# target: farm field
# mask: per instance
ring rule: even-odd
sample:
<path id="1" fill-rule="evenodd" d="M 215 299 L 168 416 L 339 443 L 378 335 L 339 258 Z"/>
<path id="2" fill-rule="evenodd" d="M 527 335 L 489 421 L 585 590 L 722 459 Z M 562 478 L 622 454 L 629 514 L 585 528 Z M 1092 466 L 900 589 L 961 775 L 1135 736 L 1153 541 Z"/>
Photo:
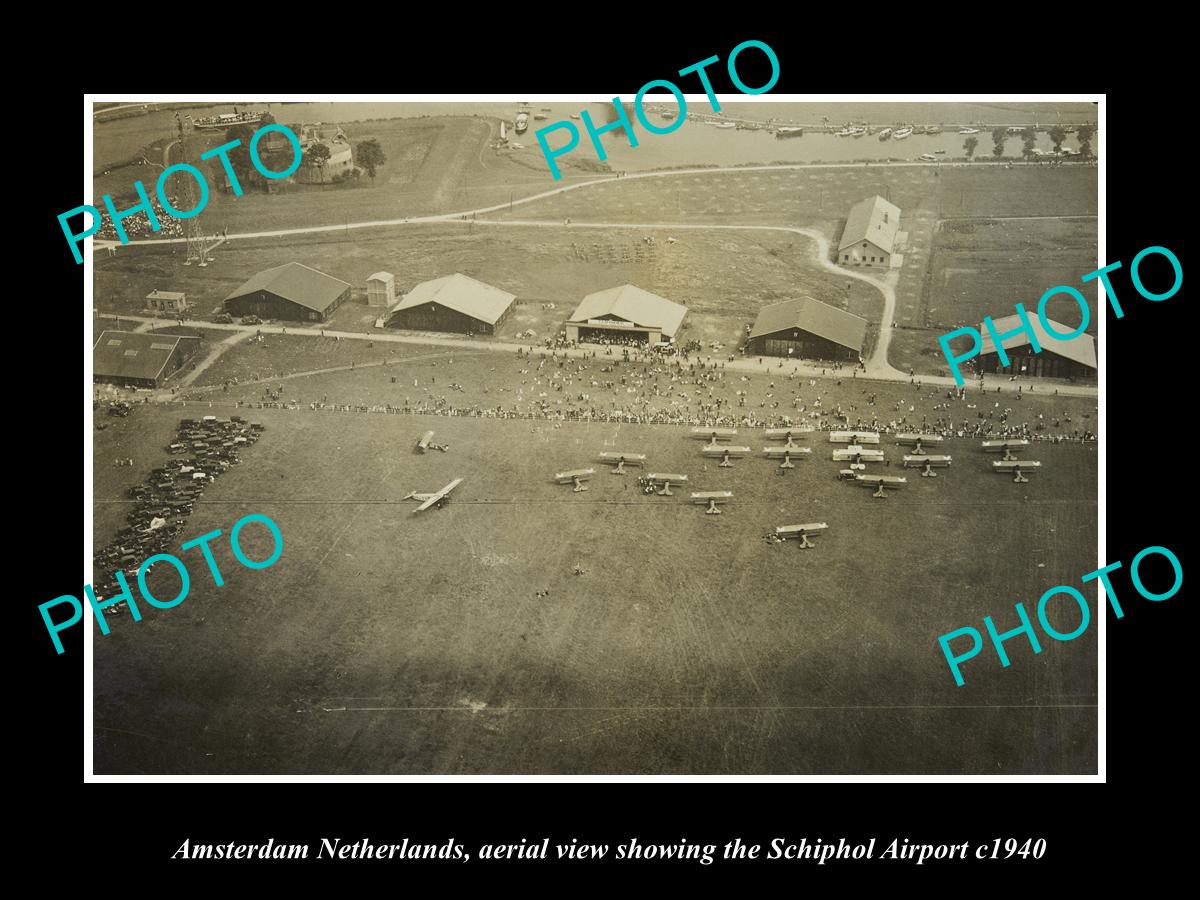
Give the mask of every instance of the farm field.
<path id="1" fill-rule="evenodd" d="M 215 589 L 192 552 L 192 596 L 177 608 L 115 619 L 109 637 L 95 636 L 95 756 L 97 773 L 859 772 L 1074 773 L 1096 771 L 1096 630 L 1036 655 L 1013 640 L 1008 670 L 986 653 L 965 666 L 966 687 L 956 687 L 937 645 L 937 635 L 993 614 L 1000 626 L 1016 624 L 1011 605 L 1096 568 L 1095 445 L 1037 445 L 1045 469 L 1024 486 L 987 471 L 990 462 L 973 441 L 949 441 L 956 467 L 876 501 L 861 487 L 838 482 L 821 435 L 813 435 L 814 456 L 781 478 L 772 462 L 748 458 L 727 471 L 699 457 L 699 444 L 678 428 L 256 410 L 243 414 L 268 426 L 263 438 L 205 493 L 184 533 L 192 537 L 258 512 L 278 521 L 286 544 L 279 563 L 258 573 L 238 567 L 224 542 L 214 552 L 227 584 Z M 188 408 L 146 406 L 95 435 L 96 542 L 103 543 L 121 518 L 125 488 L 166 457 L 139 459 L 133 469 L 102 465 L 124 447 L 162 448 Z M 552 472 L 590 464 L 602 449 L 646 452 L 653 470 L 688 472 L 696 489 L 735 491 L 724 516 L 706 516 L 684 498 L 645 497 L 633 479 L 598 471 L 587 494 L 549 483 Z M 804 521 L 829 523 L 815 550 L 768 545 L 762 537 L 772 526 Z M 466 478 L 447 509 L 414 516 L 405 492 L 435 489 L 455 477 Z M 452 447 L 449 453 L 413 454 L 412 443 L 428 427 Z M 150 587 L 173 596 L 169 574 L 153 572 Z M 261 559 L 268 549 L 247 532 L 247 553 Z M 1066 612 L 1051 622 L 1067 631 L 1078 621 Z"/>

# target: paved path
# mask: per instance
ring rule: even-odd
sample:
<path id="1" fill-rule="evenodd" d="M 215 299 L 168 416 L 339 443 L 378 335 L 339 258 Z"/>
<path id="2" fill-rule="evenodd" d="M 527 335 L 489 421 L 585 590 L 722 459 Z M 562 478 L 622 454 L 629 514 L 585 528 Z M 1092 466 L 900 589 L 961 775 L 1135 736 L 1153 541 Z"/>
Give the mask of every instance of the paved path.
<path id="1" fill-rule="evenodd" d="M 604 183 L 700 174 L 717 175 L 734 175 L 751 172 L 826 169 L 859 169 L 869 167 L 858 164 L 835 163 L 800 163 L 754 166 L 693 168 L 646 172 L 600 178 L 562 186 L 546 191 L 490 206 L 465 211 L 435 215 L 377 220 L 264 231 L 228 234 L 229 241 L 344 231 L 354 229 L 399 226 L 403 225 L 460 220 L 507 210 L 515 206 Z M 893 162 L 870 164 L 875 168 L 929 167 L 933 166 L 942 168 L 1004 166 L 1008 163 L 980 161 L 972 163 Z M 187 238 L 132 239 L 127 246 L 185 243 Z"/>
<path id="2" fill-rule="evenodd" d="M 178 387 L 188 387 L 193 384 L 197 377 L 210 367 L 222 355 L 233 346 L 251 337 L 254 333 L 251 327 L 247 326 L 244 331 L 240 330 L 233 333 L 228 337 L 217 343 L 207 357 L 203 360 L 179 382 Z"/>

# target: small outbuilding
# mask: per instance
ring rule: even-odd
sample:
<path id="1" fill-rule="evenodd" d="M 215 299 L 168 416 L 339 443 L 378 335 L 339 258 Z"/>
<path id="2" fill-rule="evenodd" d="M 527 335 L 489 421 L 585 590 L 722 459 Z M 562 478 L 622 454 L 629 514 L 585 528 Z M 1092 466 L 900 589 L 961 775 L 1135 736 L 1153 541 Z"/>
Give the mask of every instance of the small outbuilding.
<path id="1" fill-rule="evenodd" d="M 188 309 L 185 292 L 160 291 L 156 289 L 146 296 L 146 308 L 157 312 L 180 313 Z"/>
<path id="2" fill-rule="evenodd" d="M 393 273 L 380 271 L 373 274 L 367 280 L 367 306 L 376 307 L 390 308 L 395 302 L 395 282 Z"/>

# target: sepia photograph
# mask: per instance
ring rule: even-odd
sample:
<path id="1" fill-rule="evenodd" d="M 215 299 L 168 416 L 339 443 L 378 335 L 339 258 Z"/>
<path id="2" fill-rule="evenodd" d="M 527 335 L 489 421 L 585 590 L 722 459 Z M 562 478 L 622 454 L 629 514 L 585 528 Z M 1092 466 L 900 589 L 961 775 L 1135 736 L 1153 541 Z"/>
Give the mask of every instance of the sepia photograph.
<path id="1" fill-rule="evenodd" d="M 1102 106 L 1094 101 L 952 96 L 902 100 L 700 93 L 656 90 L 614 104 L 591 97 L 449 96 L 88 100 L 92 199 L 59 224 L 88 281 L 92 581 L 78 622 L 91 646 L 90 742 L 96 776 L 1081 776 L 1099 772 L 1098 623 L 1106 608 L 1096 582 L 1101 507 L 1098 404 L 1102 189 L 1098 164 Z M 67 609 L 41 611 L 58 652 Z M 1046 595 L 1062 584 L 1079 589 L 1088 605 Z"/>

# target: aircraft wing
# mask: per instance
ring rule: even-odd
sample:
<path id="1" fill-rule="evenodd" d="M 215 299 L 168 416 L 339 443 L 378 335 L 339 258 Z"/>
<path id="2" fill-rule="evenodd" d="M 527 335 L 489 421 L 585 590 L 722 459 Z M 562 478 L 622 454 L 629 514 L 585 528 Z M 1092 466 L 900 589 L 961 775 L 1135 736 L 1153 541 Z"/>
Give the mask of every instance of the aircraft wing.
<path id="1" fill-rule="evenodd" d="M 416 508 L 415 512 L 420 512 L 429 508 L 441 500 L 463 481 L 462 477 L 453 481 L 438 491 L 429 496 L 420 506 Z"/>

